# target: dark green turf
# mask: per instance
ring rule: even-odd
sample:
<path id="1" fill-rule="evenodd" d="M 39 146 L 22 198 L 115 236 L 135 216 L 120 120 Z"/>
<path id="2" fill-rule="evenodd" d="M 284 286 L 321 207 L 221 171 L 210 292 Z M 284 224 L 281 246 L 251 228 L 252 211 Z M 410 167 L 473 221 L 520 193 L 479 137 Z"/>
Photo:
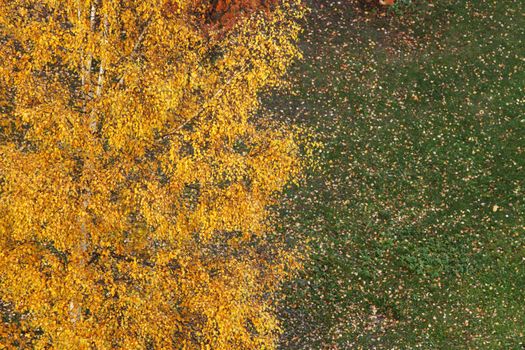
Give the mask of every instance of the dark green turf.
<path id="1" fill-rule="evenodd" d="M 282 349 L 524 349 L 525 339 L 525 45 L 525 1 L 457 1 L 443 0 L 399 10 L 396 16 L 357 16 L 347 1 L 315 2 L 302 43 L 306 57 L 290 72 L 296 88 L 293 95 L 274 97 L 270 103 L 279 117 L 294 116 L 292 122 L 312 130 L 325 147 L 317 153 L 321 169 L 310 171 L 306 184 L 298 189 L 291 189 L 282 212 L 282 228 L 298 239 L 311 239 L 312 253 L 304 274 L 288 287 L 283 316 L 286 333 Z"/>

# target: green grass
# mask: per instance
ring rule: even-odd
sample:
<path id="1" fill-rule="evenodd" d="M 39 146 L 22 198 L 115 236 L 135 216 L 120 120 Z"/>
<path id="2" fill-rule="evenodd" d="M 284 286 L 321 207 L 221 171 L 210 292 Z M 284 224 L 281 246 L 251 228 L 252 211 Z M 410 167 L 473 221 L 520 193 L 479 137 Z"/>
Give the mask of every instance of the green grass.
<path id="1" fill-rule="evenodd" d="M 292 122 L 310 129 L 325 146 L 317 155 L 322 168 L 310 171 L 306 185 L 290 191 L 281 212 L 284 231 L 299 240 L 309 239 L 312 252 L 303 275 L 287 287 L 287 301 L 282 313 L 286 332 L 282 349 L 523 349 L 525 342 L 525 59 L 525 1 L 480 0 L 475 2 L 442 0 L 398 10 L 396 16 L 375 16 L 367 21 L 355 14 L 347 2 L 315 2 L 302 43 L 306 58 L 290 73 L 296 87 L 292 95 L 273 97 L 274 113 L 283 118 L 300 114 Z"/>

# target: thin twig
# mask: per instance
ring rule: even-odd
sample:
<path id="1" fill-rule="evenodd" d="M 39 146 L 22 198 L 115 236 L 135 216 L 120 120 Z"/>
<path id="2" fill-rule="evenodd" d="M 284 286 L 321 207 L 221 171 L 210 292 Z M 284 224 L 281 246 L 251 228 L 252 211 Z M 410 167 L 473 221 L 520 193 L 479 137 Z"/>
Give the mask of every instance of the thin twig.
<path id="1" fill-rule="evenodd" d="M 188 124 L 193 120 L 197 118 L 205 111 L 209 104 L 221 95 L 226 87 L 228 87 L 235 78 L 246 71 L 247 67 L 248 66 L 244 66 L 241 70 L 237 71 L 233 76 L 228 79 L 224 85 L 216 91 L 214 95 L 205 103 L 202 106 L 197 112 L 190 117 L 185 120 L 182 124 L 178 126 L 173 130 L 165 134 L 160 137 L 162 139 L 169 137 L 175 134 Z"/>
<path id="2" fill-rule="evenodd" d="M 123 61 L 133 59 L 139 48 L 144 38 L 147 29 L 152 20 L 152 16 L 145 22 L 144 27 L 139 35 L 131 52 L 128 56 L 124 57 L 117 62 L 116 65 L 120 64 Z M 119 86 L 123 83 L 125 74 L 122 74 L 122 75 L 118 81 L 116 86 L 118 87 Z"/>

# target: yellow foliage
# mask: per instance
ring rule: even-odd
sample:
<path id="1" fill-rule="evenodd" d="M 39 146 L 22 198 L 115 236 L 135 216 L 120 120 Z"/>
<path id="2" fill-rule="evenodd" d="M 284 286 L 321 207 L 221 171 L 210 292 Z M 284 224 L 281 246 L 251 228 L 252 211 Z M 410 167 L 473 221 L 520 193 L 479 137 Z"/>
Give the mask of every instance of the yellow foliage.
<path id="1" fill-rule="evenodd" d="M 296 180 L 301 165 L 298 159 L 295 133 L 257 114 L 258 95 L 263 89 L 279 87 L 285 70 L 299 54 L 295 46 L 302 10 L 296 1 L 284 2 L 268 15 L 257 14 L 239 21 L 229 33 L 204 32 L 197 23 L 193 0 L 149 0 L 133 1 L 99 0 L 0 0 L 0 311 L 5 315 L 0 331 L 0 345 L 16 348 L 14 344 L 42 349 L 141 349 L 273 349 L 279 330 L 271 295 L 295 265 L 294 255 L 280 243 L 268 242 L 268 209 L 288 182 Z"/>

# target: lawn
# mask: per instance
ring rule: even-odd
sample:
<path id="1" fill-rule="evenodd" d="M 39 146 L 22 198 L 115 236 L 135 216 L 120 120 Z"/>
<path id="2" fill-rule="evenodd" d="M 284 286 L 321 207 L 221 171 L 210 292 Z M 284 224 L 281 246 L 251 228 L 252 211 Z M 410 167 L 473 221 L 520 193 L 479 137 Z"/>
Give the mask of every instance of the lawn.
<path id="1" fill-rule="evenodd" d="M 311 11 L 301 43 L 305 58 L 289 73 L 293 91 L 270 97 L 273 114 L 309 130 L 325 146 L 314 153 L 319 166 L 309 170 L 304 185 L 290 189 L 280 213 L 281 229 L 293 240 L 307 242 L 311 250 L 302 275 L 286 287 L 287 297 L 282 309 L 284 332 L 282 349 L 523 349 L 525 345 L 525 45 L 525 2 L 516 0 L 436 1 L 401 7 L 387 13 L 358 9 L 352 1 L 311 1 Z"/>

